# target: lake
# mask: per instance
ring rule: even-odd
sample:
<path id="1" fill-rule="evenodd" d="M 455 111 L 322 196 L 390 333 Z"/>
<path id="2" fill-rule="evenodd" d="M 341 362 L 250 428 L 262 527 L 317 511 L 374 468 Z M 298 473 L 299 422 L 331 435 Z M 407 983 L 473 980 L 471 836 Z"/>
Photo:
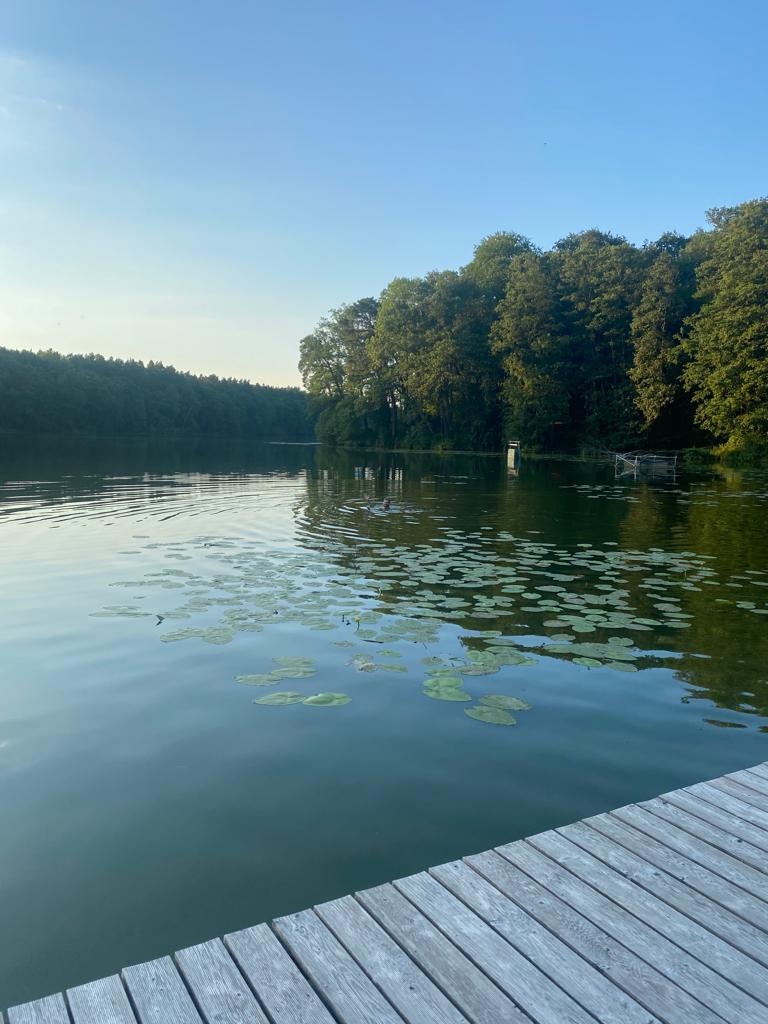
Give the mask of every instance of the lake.
<path id="1" fill-rule="evenodd" d="M 241 927 L 768 758 L 768 474 L 717 469 L 655 482 L 614 477 L 614 466 L 528 458 L 513 477 L 501 456 L 355 453 L 310 446 L 139 442 L 22 443 L 4 438 L 0 463 L 1 650 L 0 705 L 0 1006 L 25 1001 Z"/>

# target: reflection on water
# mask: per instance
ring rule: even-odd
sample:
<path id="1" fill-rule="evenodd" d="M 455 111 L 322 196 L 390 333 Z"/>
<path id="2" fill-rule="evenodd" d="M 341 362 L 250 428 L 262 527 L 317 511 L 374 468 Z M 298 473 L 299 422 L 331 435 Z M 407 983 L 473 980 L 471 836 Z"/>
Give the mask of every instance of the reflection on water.
<path id="1" fill-rule="evenodd" d="M 511 476 L 502 457 L 352 453 L 302 445 L 80 443 L 75 447 L 5 452 L 0 460 L 1 619 L 4 633 L 0 713 L 0 803 L 8 839 L 0 848 L 0 944 L 13 952 L 0 967 L 0 1004 L 27 999 L 199 940 L 457 856 L 764 759 L 768 710 L 767 476 L 719 472 L 667 482 L 615 481 L 610 467 L 529 459 Z"/>

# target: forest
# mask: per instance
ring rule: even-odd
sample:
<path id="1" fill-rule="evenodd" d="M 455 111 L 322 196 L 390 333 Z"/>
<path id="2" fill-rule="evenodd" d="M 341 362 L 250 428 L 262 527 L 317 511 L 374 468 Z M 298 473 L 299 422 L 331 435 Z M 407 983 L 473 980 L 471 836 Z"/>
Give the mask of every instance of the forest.
<path id="1" fill-rule="evenodd" d="M 51 350 L 37 353 L 0 348 L 0 430 L 48 433 L 78 433 L 114 436 L 190 435 L 283 441 L 304 441 L 312 439 L 312 428 L 308 420 L 306 394 L 298 388 L 277 388 L 213 376 L 195 376 L 155 362 L 126 361 L 94 355 L 62 355 Z"/>
<path id="2" fill-rule="evenodd" d="M 540 450 L 574 450 L 588 446 L 642 446 L 665 450 L 720 445 L 729 450 L 764 450 L 768 436 L 768 199 L 757 199 L 735 207 L 709 210 L 709 227 L 687 237 L 671 231 L 638 247 L 622 237 L 594 229 L 568 235 L 545 252 L 517 233 L 499 232 L 481 240 L 470 263 L 459 270 L 435 271 L 422 278 L 395 278 L 378 298 L 366 297 L 333 310 L 301 344 L 300 366 L 318 441 L 404 448 L 497 449 L 510 437 Z"/>

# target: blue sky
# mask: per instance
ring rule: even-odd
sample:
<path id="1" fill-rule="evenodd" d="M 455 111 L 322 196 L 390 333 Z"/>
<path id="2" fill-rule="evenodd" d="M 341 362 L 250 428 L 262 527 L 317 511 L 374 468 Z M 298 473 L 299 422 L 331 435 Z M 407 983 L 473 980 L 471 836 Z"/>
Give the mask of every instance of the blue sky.
<path id="1" fill-rule="evenodd" d="M 751 0 L 647 0 L 643 3 L 548 0 L 537 2 L 394 0 L 267 2 L 249 0 L 4 0 L 0 8 L 0 345 L 159 359 L 185 369 L 295 384 L 299 340 L 329 308 L 381 290 L 392 277 L 463 265 L 482 236 L 500 229 L 520 231 L 545 248 L 569 232 L 597 225 L 639 242 L 672 228 L 686 233 L 705 223 L 705 209 L 768 194 L 768 4 Z"/>

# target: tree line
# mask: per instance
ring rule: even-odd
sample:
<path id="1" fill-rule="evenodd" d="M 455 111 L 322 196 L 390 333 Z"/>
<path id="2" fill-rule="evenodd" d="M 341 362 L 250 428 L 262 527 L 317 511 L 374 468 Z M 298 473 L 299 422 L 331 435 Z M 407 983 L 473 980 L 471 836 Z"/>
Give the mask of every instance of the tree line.
<path id="1" fill-rule="evenodd" d="M 64 355 L 51 351 L 35 352 L 0 348 L 0 430 L 35 432 L 76 432 L 114 436 L 165 435 L 193 435 L 301 442 L 312 438 L 312 428 L 307 417 L 307 396 L 300 388 L 279 388 L 211 376 L 196 376 L 156 362 L 127 361 L 95 355 Z"/>
<path id="2" fill-rule="evenodd" d="M 641 246 L 596 228 L 569 235 L 544 252 L 519 234 L 501 232 L 482 239 L 470 263 L 457 271 L 435 271 L 422 278 L 395 278 L 378 298 L 363 298 L 334 310 L 301 342 L 300 367 L 318 440 L 331 443 L 418 448 L 495 449 L 509 436 L 539 448 L 562 449 L 587 444 L 678 448 L 724 442 L 733 448 L 765 445 L 768 434 L 768 199 L 757 199 L 738 206 L 708 211 L 709 228 L 687 237 L 671 232 Z"/>

